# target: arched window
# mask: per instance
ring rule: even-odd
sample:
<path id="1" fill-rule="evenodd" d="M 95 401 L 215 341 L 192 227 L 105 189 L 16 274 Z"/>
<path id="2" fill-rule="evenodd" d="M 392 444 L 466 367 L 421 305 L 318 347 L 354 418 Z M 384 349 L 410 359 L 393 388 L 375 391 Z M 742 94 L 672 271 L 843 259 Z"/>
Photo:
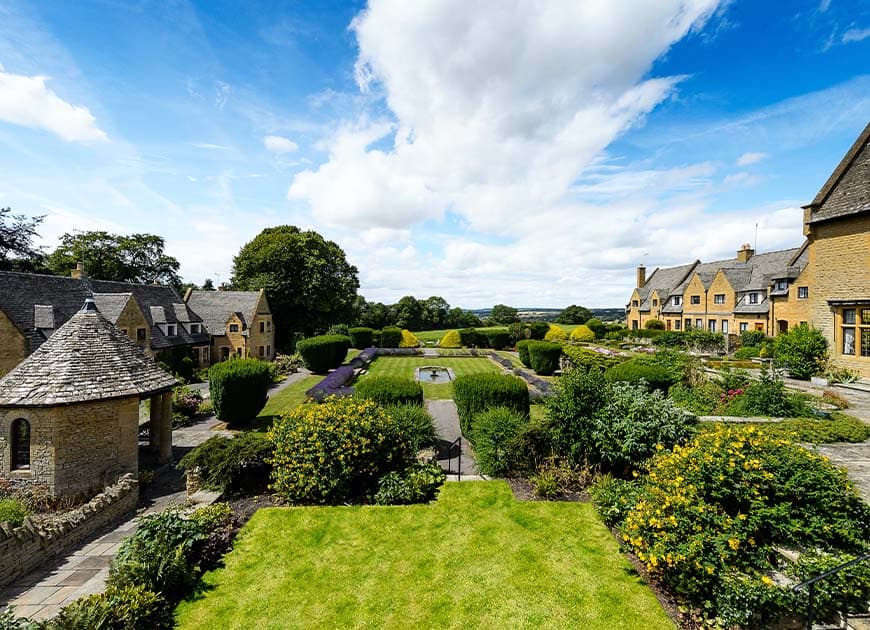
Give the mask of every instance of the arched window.
<path id="1" fill-rule="evenodd" d="M 29 469 L 30 465 L 30 425 L 28 421 L 22 418 L 18 418 L 12 422 L 11 433 L 11 469 Z"/>

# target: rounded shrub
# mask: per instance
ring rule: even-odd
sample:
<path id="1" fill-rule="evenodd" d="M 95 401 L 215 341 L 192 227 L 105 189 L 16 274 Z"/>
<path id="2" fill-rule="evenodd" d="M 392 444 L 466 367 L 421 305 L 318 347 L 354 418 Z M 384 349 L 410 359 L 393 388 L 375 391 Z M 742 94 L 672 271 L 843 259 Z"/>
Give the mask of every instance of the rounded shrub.
<path id="1" fill-rule="evenodd" d="M 545 341 L 534 341 L 528 345 L 528 349 L 531 367 L 537 374 L 543 376 L 552 375 L 559 367 L 559 362 L 562 352 L 562 346 L 557 343 L 553 343 Z"/>
<path id="2" fill-rule="evenodd" d="M 545 341 L 557 343 L 562 343 L 567 342 L 569 337 L 567 331 L 560 326 L 555 324 L 551 324 L 544 338 Z"/>
<path id="3" fill-rule="evenodd" d="M 235 495 L 248 493 L 255 494 L 264 492 L 268 485 L 271 471 L 271 467 L 268 463 L 272 448 L 271 444 L 263 434 L 248 431 L 239 433 L 233 437 L 215 436 L 202 443 L 183 457 L 178 464 L 181 469 L 198 475 L 204 488 L 217 491 L 227 495 Z"/>
<path id="4" fill-rule="evenodd" d="M 390 348 L 396 348 L 400 347 L 402 340 L 402 330 L 397 327 L 386 327 L 381 330 L 379 347 Z"/>
<path id="5" fill-rule="evenodd" d="M 800 325 L 784 333 L 779 334 L 775 339 L 776 364 L 785 367 L 793 378 L 802 379 L 807 379 L 823 371 L 827 353 L 827 341 L 820 330 L 805 325 Z"/>
<path id="6" fill-rule="evenodd" d="M 503 349 L 511 344 L 511 333 L 507 330 L 495 329 L 497 330 L 490 330 L 485 332 L 485 336 L 489 347 L 495 350 L 499 350 Z"/>
<path id="7" fill-rule="evenodd" d="M 123 628 L 131 630 L 168 630 L 174 627 L 172 608 L 162 596 L 141 585 L 129 585 L 118 587 L 109 587 L 104 592 L 80 597 L 61 609 L 56 616 L 43 627 L 51 629 L 72 628 Z"/>
<path id="8" fill-rule="evenodd" d="M 300 355 L 306 367 L 313 372 L 322 374 L 341 365 L 344 361 L 351 344 L 351 338 L 343 335 L 321 335 L 302 340 L 297 343 L 297 351 Z"/>
<path id="9" fill-rule="evenodd" d="M 519 356 L 521 363 L 526 367 L 531 367 L 531 362 L 528 347 L 535 340 L 529 339 L 524 339 L 517 342 L 516 346 Z"/>
<path id="10" fill-rule="evenodd" d="M 511 408 L 503 407 L 494 407 L 474 415 L 473 427 L 470 438 L 473 444 L 476 464 L 478 469 L 482 474 L 492 476 L 504 476 L 511 472 L 510 468 L 512 457 L 511 445 L 529 422 L 528 417 Z"/>
<path id="11" fill-rule="evenodd" d="M 604 338 L 606 333 L 608 332 L 606 326 L 601 319 L 597 318 L 593 318 L 588 320 L 584 325 L 592 331 L 596 339 Z"/>
<path id="12" fill-rule="evenodd" d="M 578 346 L 566 345 L 562 350 L 572 366 L 585 369 L 596 368 L 603 371 L 612 366 L 620 363 L 620 357 L 607 355 L 588 348 Z"/>
<path id="13" fill-rule="evenodd" d="M 531 322 L 528 326 L 529 338 L 533 340 L 543 340 L 550 327 L 550 325 L 546 322 Z"/>
<path id="14" fill-rule="evenodd" d="M 401 330 L 401 341 L 399 347 L 404 348 L 417 348 L 420 344 L 419 339 L 412 333 L 406 329 Z"/>
<path id="15" fill-rule="evenodd" d="M 388 415 L 392 417 L 398 427 L 399 432 L 408 445 L 412 452 L 416 453 L 422 449 L 434 447 L 438 445 L 438 440 L 433 419 L 423 406 L 416 404 L 397 404 L 383 407 Z"/>
<path id="16" fill-rule="evenodd" d="M 270 462 L 273 467 L 272 490 L 292 502 L 302 504 L 333 504 L 359 500 L 376 492 L 378 480 L 391 471 L 402 470 L 410 463 L 412 454 L 395 421 L 385 410 L 372 401 L 355 398 L 332 398 L 317 406 L 301 407 L 283 416 L 269 429 L 268 436 L 274 449 Z"/>
<path id="17" fill-rule="evenodd" d="M 462 433 L 467 436 L 471 435 L 473 422 L 475 415 L 490 408 L 500 406 L 512 409 L 525 416 L 529 416 L 529 393 L 528 388 L 524 381 L 516 377 L 504 374 L 486 373 L 458 376 L 453 383 L 453 394 L 459 417 Z"/>
<path id="18" fill-rule="evenodd" d="M 355 386 L 355 395 L 360 398 L 373 401 L 380 405 L 403 404 L 414 404 L 422 406 L 423 402 L 423 390 L 421 384 L 409 378 L 398 376 L 369 376 L 358 381 Z"/>
<path id="19" fill-rule="evenodd" d="M 642 380 L 646 382 L 650 389 L 656 389 L 666 392 L 677 380 L 672 372 L 663 366 L 640 363 L 636 358 L 608 368 L 604 376 L 609 383 L 620 382 L 637 383 Z"/>
<path id="20" fill-rule="evenodd" d="M 18 500 L 14 498 L 4 498 L 0 500 L 0 523 L 7 522 L 13 527 L 17 527 L 21 525 L 26 517 L 30 515 L 30 510 Z"/>
<path id="21" fill-rule="evenodd" d="M 444 348 L 461 348 L 461 338 L 458 330 L 451 330 L 446 332 L 439 342 L 439 347 Z"/>
<path id="22" fill-rule="evenodd" d="M 574 341 L 586 343 L 594 341 L 596 336 L 592 329 L 585 325 L 578 326 L 571 332 L 570 339 Z"/>
<path id="23" fill-rule="evenodd" d="M 350 337 L 352 347 L 361 350 L 373 346 L 373 329 L 368 327 L 355 327 L 349 329 L 348 333 Z"/>
<path id="24" fill-rule="evenodd" d="M 230 424 L 239 424 L 249 421 L 255 417 L 265 405 L 267 398 L 267 392 L 271 382 L 270 368 L 267 363 L 254 359 L 233 359 L 212 365 L 209 371 L 209 382 L 210 396 L 216 417 Z"/>
<path id="25" fill-rule="evenodd" d="M 649 330 L 665 330 L 666 328 L 665 323 L 658 319 L 649 319 L 645 324 L 645 328 Z"/>

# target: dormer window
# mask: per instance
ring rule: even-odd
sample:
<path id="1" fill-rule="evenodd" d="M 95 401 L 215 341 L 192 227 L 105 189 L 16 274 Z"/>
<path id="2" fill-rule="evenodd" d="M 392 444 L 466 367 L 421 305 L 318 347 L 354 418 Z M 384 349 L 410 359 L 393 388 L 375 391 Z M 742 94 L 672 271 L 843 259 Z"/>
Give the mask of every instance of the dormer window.
<path id="1" fill-rule="evenodd" d="M 237 324 L 230 324 L 229 327 L 229 332 L 234 333 L 238 333 L 239 331 L 239 325 Z"/>
<path id="2" fill-rule="evenodd" d="M 752 292 L 750 293 L 749 294 L 749 304 L 758 304 L 759 302 L 759 294 L 756 292 Z"/>
<path id="3" fill-rule="evenodd" d="M 193 334 L 197 334 L 201 332 L 201 325 L 198 323 L 191 323 L 190 328 L 190 332 Z"/>
<path id="4" fill-rule="evenodd" d="M 167 324 L 167 336 L 168 336 L 172 337 L 177 335 L 177 325 L 175 324 Z"/>
<path id="5" fill-rule="evenodd" d="M 787 281 L 785 280 L 778 280 L 776 283 L 776 290 L 781 291 L 786 289 L 787 287 Z"/>
<path id="6" fill-rule="evenodd" d="M 638 307 L 639 305 L 639 304 L 638 300 L 633 300 L 632 303 L 632 307 Z"/>
<path id="7" fill-rule="evenodd" d="M 658 306 L 658 301 L 657 299 L 653 299 L 652 302 L 652 306 Z"/>
<path id="8" fill-rule="evenodd" d="M 673 299 L 673 305 L 677 306 L 681 305 L 681 297 L 679 296 L 674 296 Z"/>

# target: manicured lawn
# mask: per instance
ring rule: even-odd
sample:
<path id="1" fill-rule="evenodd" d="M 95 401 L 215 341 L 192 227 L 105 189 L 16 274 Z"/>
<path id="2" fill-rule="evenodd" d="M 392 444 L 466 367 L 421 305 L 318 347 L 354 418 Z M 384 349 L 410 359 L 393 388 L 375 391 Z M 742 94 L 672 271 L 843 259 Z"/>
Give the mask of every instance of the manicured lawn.
<path id="1" fill-rule="evenodd" d="M 201 599 L 181 603 L 176 614 L 181 629 L 339 627 L 402 628 L 412 627 L 665 629 L 674 627 L 648 588 L 638 578 L 589 503 L 516 502 L 505 482 L 447 483 L 435 504 L 394 507 L 320 507 L 260 509 L 242 531 L 223 568 L 205 575 L 207 588 Z"/>
<path id="2" fill-rule="evenodd" d="M 375 376 L 399 376 L 414 379 L 415 368 L 427 366 L 438 366 L 453 369 L 456 377 L 468 374 L 486 372 L 502 372 L 501 368 L 489 359 L 483 358 L 447 358 L 425 357 L 387 357 L 378 357 L 369 367 L 367 374 L 363 375 L 359 380 Z M 422 383 L 425 399 L 447 399 L 452 398 L 452 383 L 436 384 Z"/>
<path id="3" fill-rule="evenodd" d="M 502 350 L 500 351 L 496 351 L 496 354 L 505 358 L 509 359 L 515 367 L 520 368 L 526 368 L 519 359 L 516 352 Z"/>
<path id="4" fill-rule="evenodd" d="M 422 331 L 413 333 L 418 339 L 424 342 L 429 341 L 438 343 L 445 333 L 453 329 L 440 329 L 442 330 Z M 484 332 L 491 330 L 507 330 L 507 327 L 501 326 L 497 326 L 495 327 L 482 327 L 476 328 L 477 331 Z"/>
<path id="5" fill-rule="evenodd" d="M 254 429 L 258 431 L 266 431 L 271 425 L 274 417 L 292 410 L 305 401 L 306 397 L 305 392 L 323 379 L 324 375 L 309 375 L 299 381 L 288 386 L 276 394 L 271 394 L 265 406 L 254 422 Z"/>

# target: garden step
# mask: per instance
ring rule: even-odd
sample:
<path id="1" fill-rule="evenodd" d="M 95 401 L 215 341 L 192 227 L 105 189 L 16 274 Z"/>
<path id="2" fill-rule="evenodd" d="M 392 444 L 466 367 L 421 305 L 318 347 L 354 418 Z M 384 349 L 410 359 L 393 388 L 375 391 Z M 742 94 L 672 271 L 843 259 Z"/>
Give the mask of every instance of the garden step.
<path id="1" fill-rule="evenodd" d="M 848 621 L 848 627 L 852 630 L 870 630 L 870 615 L 860 615 L 862 616 L 850 617 Z"/>

